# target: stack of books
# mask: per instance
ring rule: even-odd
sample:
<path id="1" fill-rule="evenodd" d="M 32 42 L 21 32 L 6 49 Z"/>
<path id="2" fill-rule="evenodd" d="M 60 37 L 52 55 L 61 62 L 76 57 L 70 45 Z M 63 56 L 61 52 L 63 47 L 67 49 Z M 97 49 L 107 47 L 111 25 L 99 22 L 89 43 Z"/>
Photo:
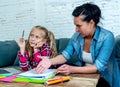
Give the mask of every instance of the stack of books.
<path id="1" fill-rule="evenodd" d="M 55 77 L 56 73 L 56 69 L 48 69 L 44 72 L 39 74 L 36 73 L 34 69 L 31 69 L 31 70 L 24 72 L 23 72 L 19 74 L 17 74 L 17 78 L 14 79 L 13 82 L 25 82 L 38 83 L 45 83 L 47 80 L 52 78 Z"/>
<path id="2" fill-rule="evenodd" d="M 30 71 L 22 72 L 17 70 L 13 68 L 4 68 L 6 69 L 1 68 L 0 71 L 0 81 L 13 82 L 23 82 L 38 83 L 44 83 L 49 79 L 53 78 L 56 74 L 56 69 L 48 69 L 44 72 L 40 74 L 37 74 L 34 69 L 28 70 Z"/>
<path id="3" fill-rule="evenodd" d="M 22 72 L 18 73 L 19 72 L 15 70 L 14 71 L 18 72 L 17 73 L 16 75 L 16 73 L 14 74 L 10 72 L 10 71 L 14 69 L 9 68 L 11 69 L 3 70 L 5 69 L 0 69 L 0 81 L 8 82 L 12 82 L 27 83 L 37 83 L 44 84 L 44 83 L 49 85 L 58 83 L 66 81 L 69 81 L 70 80 L 70 76 L 63 76 L 57 75 L 58 73 L 59 72 L 55 69 L 48 69 L 44 72 L 39 74 L 38 75 L 34 69 L 28 70 L 30 71 Z"/>

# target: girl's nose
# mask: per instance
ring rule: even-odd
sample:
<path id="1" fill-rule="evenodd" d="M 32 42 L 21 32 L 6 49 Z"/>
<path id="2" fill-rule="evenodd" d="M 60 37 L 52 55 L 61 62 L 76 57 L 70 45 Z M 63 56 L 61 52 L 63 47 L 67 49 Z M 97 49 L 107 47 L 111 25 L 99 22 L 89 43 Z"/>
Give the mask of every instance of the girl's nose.
<path id="1" fill-rule="evenodd" d="M 35 40 L 35 36 L 34 36 L 30 38 L 33 40 Z"/>

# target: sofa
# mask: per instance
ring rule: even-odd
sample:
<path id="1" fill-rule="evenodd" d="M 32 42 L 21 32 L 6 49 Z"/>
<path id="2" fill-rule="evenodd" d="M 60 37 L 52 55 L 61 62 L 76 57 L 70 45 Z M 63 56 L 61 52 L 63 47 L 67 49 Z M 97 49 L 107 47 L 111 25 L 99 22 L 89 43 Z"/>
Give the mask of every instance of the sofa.
<path id="1" fill-rule="evenodd" d="M 19 59 L 17 55 L 17 54 L 19 50 L 19 48 L 16 41 L 14 40 L 10 40 L 8 41 L 0 41 L 0 69 L 2 67 L 15 66 L 19 66 Z M 64 50 L 67 45 L 69 41 L 69 38 L 62 38 L 54 40 L 56 41 L 56 46 L 58 54 L 59 54 Z M 117 60 L 119 64 L 119 69 L 120 67 L 120 52 L 119 54 L 120 48 L 120 36 L 117 36 L 115 40 L 115 55 Z M 76 54 L 74 54 L 71 58 L 67 63 L 67 64 L 71 64 L 74 65 L 73 61 L 74 62 L 76 63 L 78 60 Z"/>
<path id="2" fill-rule="evenodd" d="M 14 40 L 9 40 L 7 41 L 0 41 L 0 68 L 4 67 L 13 66 L 19 66 L 19 59 L 17 55 L 17 54 L 19 50 L 19 48 L 17 42 Z M 59 54 L 64 50 L 67 45 L 69 41 L 69 38 L 59 38 L 61 39 L 56 39 L 55 42 L 56 42 L 56 46 L 58 54 Z M 72 64 L 72 61 L 77 61 L 77 58 L 75 56 L 76 55 L 72 56 L 72 58 L 66 63 L 71 64 Z M 73 58 L 74 57 L 74 60 Z"/>

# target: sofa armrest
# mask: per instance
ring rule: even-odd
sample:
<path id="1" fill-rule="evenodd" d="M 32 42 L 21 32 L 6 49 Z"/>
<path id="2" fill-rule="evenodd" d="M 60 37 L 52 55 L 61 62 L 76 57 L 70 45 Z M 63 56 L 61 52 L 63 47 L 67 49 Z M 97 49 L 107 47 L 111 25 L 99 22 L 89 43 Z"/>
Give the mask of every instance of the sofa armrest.
<path id="1" fill-rule="evenodd" d="M 9 66 L 9 65 L 13 65 L 14 62 L 18 51 L 19 49 L 19 48 L 15 40 L 11 40 L 7 41 L 0 41 L 0 60 L 1 58 L 0 63 L 0 67 Z"/>

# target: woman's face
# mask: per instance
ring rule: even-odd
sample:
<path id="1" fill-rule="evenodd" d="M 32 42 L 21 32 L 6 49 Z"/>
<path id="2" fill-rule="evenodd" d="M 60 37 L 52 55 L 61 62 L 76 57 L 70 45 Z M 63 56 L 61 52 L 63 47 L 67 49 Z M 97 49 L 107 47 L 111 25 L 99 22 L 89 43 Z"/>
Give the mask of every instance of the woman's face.
<path id="1" fill-rule="evenodd" d="M 37 45 L 38 43 L 43 42 L 45 41 L 44 36 L 44 31 L 39 29 L 33 29 L 29 36 L 29 43 L 31 47 L 33 47 Z"/>
<path id="2" fill-rule="evenodd" d="M 74 23 L 76 27 L 76 32 L 78 32 L 81 36 L 86 37 L 93 33 L 93 29 L 92 31 L 93 27 L 93 23 L 94 24 L 92 20 L 89 22 L 83 21 L 83 20 L 85 16 L 84 15 L 80 15 L 82 16 L 74 17 Z"/>

